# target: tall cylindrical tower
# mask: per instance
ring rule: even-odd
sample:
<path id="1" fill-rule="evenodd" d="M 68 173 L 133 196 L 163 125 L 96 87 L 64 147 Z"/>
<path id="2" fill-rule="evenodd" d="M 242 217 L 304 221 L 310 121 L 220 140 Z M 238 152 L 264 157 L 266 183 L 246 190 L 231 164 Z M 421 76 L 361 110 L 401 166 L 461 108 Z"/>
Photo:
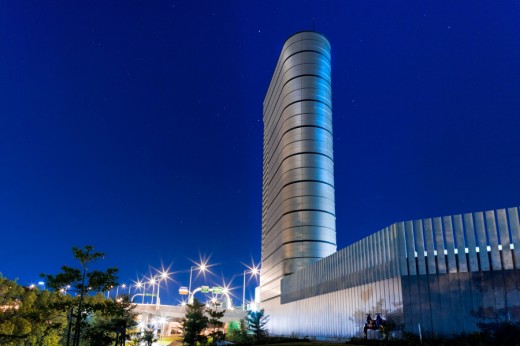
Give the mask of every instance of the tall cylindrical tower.
<path id="1" fill-rule="evenodd" d="M 333 159 L 330 44 L 325 37 L 315 32 L 305 31 L 293 35 L 285 42 L 264 101 L 263 209 L 262 220 L 262 264 L 260 284 L 261 288 L 260 298 L 263 302 L 277 298 L 280 294 L 280 282 L 281 278 L 335 252 L 336 246 Z"/>

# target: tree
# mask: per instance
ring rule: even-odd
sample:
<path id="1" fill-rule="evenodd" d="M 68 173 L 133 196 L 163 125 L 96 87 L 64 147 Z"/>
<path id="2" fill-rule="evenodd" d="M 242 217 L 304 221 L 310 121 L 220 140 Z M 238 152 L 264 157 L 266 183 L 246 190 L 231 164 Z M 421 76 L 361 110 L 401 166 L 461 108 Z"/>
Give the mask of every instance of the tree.
<path id="1" fill-rule="evenodd" d="M 266 325 L 269 320 L 269 316 L 265 315 L 263 309 L 257 311 L 252 310 L 248 312 L 247 321 L 249 326 L 249 330 L 251 331 L 255 338 L 255 342 L 260 342 L 268 336 L 268 331 Z"/>
<path id="2" fill-rule="evenodd" d="M 55 345 L 58 343 L 66 321 L 65 315 L 54 307 L 56 303 L 61 302 L 65 299 L 61 294 L 44 291 L 40 291 L 38 288 L 32 289 L 18 285 L 16 281 L 8 280 L 0 275 L 0 345 L 17 345 L 23 342 L 45 346 L 50 345 Z"/>
<path id="3" fill-rule="evenodd" d="M 235 321 L 230 323 L 228 327 L 228 332 L 227 339 L 230 341 L 243 344 L 253 344 L 252 336 L 248 335 L 248 323 L 244 317 L 238 322 Z"/>
<path id="4" fill-rule="evenodd" d="M 25 292 L 23 287 L 19 286 L 16 282 L 0 277 L 0 307 L 1 311 L 0 318 L 0 343 L 3 345 L 7 345 L 15 341 L 27 338 L 31 330 L 31 323 L 21 314 L 19 310 L 25 303 Z"/>
<path id="5" fill-rule="evenodd" d="M 196 299 L 194 299 L 193 304 L 186 304 L 186 313 L 185 318 L 183 321 L 183 331 L 184 337 L 183 339 L 184 343 L 193 346 L 198 342 L 205 344 L 207 341 L 207 337 L 201 333 L 206 328 L 208 321 L 208 317 L 204 316 L 205 309 L 205 305 L 201 303 Z"/>
<path id="6" fill-rule="evenodd" d="M 94 297 L 87 297 L 85 305 L 93 306 L 91 316 L 89 316 L 89 322 L 85 329 L 83 338 L 92 345 L 107 345 L 112 344 L 116 346 L 124 345 L 128 337 L 127 330 L 137 325 L 134 318 L 138 315 L 134 311 L 136 306 L 130 302 L 128 296 L 124 295 L 114 299 L 106 299 L 101 293 Z M 97 299 L 94 303 L 93 299 Z"/>
<path id="7" fill-rule="evenodd" d="M 115 335 L 115 346 L 124 346 L 127 339 L 127 330 L 135 327 L 138 323 L 134 320 L 138 314 L 134 311 L 136 305 L 131 303 L 129 295 L 123 295 L 119 297 L 106 302 L 105 316 L 110 318 L 109 328 Z"/>
<path id="8" fill-rule="evenodd" d="M 151 346 L 153 343 L 157 341 L 156 337 L 155 339 L 154 330 L 152 329 L 148 329 L 144 330 L 142 337 L 139 339 L 138 340 L 146 343 L 147 346 Z"/>
<path id="9" fill-rule="evenodd" d="M 217 309 L 206 308 L 206 312 L 209 316 L 208 321 L 208 327 L 212 329 L 209 335 L 212 337 L 212 341 L 215 342 L 224 340 L 224 333 L 221 328 L 223 327 L 223 323 L 221 320 L 225 313 L 225 310 L 218 311 Z"/>
<path id="10" fill-rule="evenodd" d="M 63 312 L 62 306 L 65 306 L 71 297 L 65 297 L 61 292 L 51 292 L 47 290 L 30 289 L 29 291 L 35 294 L 35 299 L 32 305 L 28 307 L 26 315 L 31 323 L 31 333 L 27 341 L 30 345 L 40 345 L 45 346 L 56 345 L 61 338 L 65 329 L 67 322 L 66 313 Z"/>
<path id="11" fill-rule="evenodd" d="M 47 286 L 56 291 L 58 291 L 70 285 L 72 291 L 77 292 L 77 299 L 72 300 L 72 304 L 69 313 L 69 331 L 66 345 L 70 346 L 70 333 L 73 325 L 74 331 L 72 342 L 72 346 L 79 346 L 81 329 L 84 324 L 88 312 L 92 310 L 93 306 L 85 306 L 85 299 L 90 292 L 103 291 L 117 285 L 117 268 L 109 268 L 105 271 L 94 270 L 89 272 L 89 267 L 92 262 L 104 257 L 104 253 L 98 252 L 94 252 L 94 247 L 90 245 L 86 245 L 83 249 L 75 247 L 72 248 L 74 258 L 80 262 L 80 269 L 64 266 L 61 268 L 62 272 L 56 275 L 41 274 L 41 276 L 47 280 Z"/>

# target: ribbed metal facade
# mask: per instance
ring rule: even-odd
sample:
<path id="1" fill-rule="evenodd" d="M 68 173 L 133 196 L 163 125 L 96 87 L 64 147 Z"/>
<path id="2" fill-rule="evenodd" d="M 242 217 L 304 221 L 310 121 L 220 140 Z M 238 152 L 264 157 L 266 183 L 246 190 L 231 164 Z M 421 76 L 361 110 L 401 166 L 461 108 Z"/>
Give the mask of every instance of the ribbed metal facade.
<path id="1" fill-rule="evenodd" d="M 282 279 L 280 300 L 271 300 L 262 305 L 271 317 L 269 327 L 272 334 L 342 338 L 360 335 L 366 313 L 381 313 L 383 317 L 397 324 L 400 332 L 418 333 L 420 327 L 423 335 L 449 335 L 478 331 L 478 324 L 502 321 L 520 321 L 520 241 L 519 208 L 511 208 L 402 222 L 391 225 L 293 274 Z"/>
<path id="2" fill-rule="evenodd" d="M 314 32 L 301 32 L 292 36 L 285 42 L 264 102 L 263 214 L 262 219 L 262 272 L 260 282 L 262 302 L 280 296 L 280 281 L 282 277 L 297 271 L 336 251 L 332 129 L 330 44 L 322 35 Z"/>

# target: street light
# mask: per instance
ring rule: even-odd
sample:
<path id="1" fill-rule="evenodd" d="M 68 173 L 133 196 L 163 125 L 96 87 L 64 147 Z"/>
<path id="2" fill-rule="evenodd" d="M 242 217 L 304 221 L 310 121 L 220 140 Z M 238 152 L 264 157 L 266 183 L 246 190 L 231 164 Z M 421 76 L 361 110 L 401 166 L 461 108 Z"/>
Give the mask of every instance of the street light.
<path id="1" fill-rule="evenodd" d="M 116 288 L 116 298 L 118 297 L 118 293 L 120 285 L 119 287 L 118 285 Z M 124 290 L 126 288 L 126 284 L 124 282 L 121 286 Z"/>
<path id="2" fill-rule="evenodd" d="M 252 303 L 251 305 L 251 309 L 253 312 L 257 312 L 258 310 L 258 305 L 257 307 L 256 303 Z"/>
<path id="3" fill-rule="evenodd" d="M 144 297 L 143 286 L 144 286 L 143 282 L 138 279 L 138 280 L 135 285 L 136 288 L 140 289 L 142 297 L 142 304 L 144 304 Z"/>
<path id="4" fill-rule="evenodd" d="M 160 290 L 160 282 L 169 278 L 170 273 L 168 271 L 164 271 L 160 273 L 158 281 L 157 296 L 156 301 L 156 305 L 157 309 L 159 304 L 160 306 L 160 294 L 159 296 Z"/>
<path id="5" fill-rule="evenodd" d="M 155 292 L 155 277 L 151 277 L 149 281 L 149 284 L 152 285 L 152 291 L 151 300 L 151 304 L 153 304 L 153 299 Z"/>
<path id="6" fill-rule="evenodd" d="M 251 268 L 247 267 L 250 269 L 248 270 L 244 270 L 243 275 L 243 293 L 242 306 L 242 310 L 246 310 L 245 300 L 245 296 L 246 278 L 246 274 L 249 273 L 253 276 L 255 276 L 256 277 L 259 273 L 259 268 L 254 266 Z"/>
<path id="7" fill-rule="evenodd" d="M 192 293 L 191 289 L 192 283 L 192 273 L 194 268 L 199 270 L 199 274 L 201 272 L 205 272 L 207 268 L 207 267 L 206 263 L 202 263 L 196 266 L 191 266 L 190 269 L 190 276 L 188 292 L 189 294 L 189 303 L 192 303 Z"/>

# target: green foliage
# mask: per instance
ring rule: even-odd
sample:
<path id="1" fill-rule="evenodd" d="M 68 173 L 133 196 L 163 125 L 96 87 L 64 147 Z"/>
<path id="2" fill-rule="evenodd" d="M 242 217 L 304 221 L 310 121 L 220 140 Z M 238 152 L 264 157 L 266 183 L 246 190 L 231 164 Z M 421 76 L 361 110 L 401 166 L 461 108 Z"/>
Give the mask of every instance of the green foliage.
<path id="1" fill-rule="evenodd" d="M 93 308 L 85 328 L 84 339 L 92 345 L 105 345 L 107 344 L 124 345 L 125 341 L 130 339 L 127 330 L 131 329 L 137 325 L 135 318 L 138 314 L 134 312 L 135 305 L 131 303 L 127 295 L 120 296 L 116 299 L 106 299 L 100 294 L 95 297 L 90 298 L 93 300 L 97 299 L 102 301 L 96 302 L 87 302 L 86 306 L 92 306 Z"/>
<path id="2" fill-rule="evenodd" d="M 124 345 L 128 339 L 127 330 L 136 325 L 134 307 L 127 296 L 121 296 L 116 299 L 107 299 L 99 292 L 117 284 L 117 268 L 110 268 L 105 271 L 89 271 L 89 263 L 105 256 L 99 252 L 94 252 L 92 246 L 86 246 L 82 249 L 73 248 L 73 254 L 80 264 L 79 269 L 66 266 L 62 266 L 62 271 L 56 275 L 42 275 L 47 281 L 47 286 L 53 291 L 25 288 L 0 275 L 0 345 L 12 346 L 27 345 L 54 346 L 62 344 L 77 345 L 83 344 L 96 345 Z M 73 296 L 62 293 L 61 288 L 76 294 Z M 97 291 L 97 295 L 91 295 Z"/>
<path id="3" fill-rule="evenodd" d="M 155 337 L 154 330 L 152 329 L 146 329 L 143 334 L 141 338 L 137 339 L 140 340 L 137 342 L 144 342 L 147 346 L 151 346 L 153 343 L 157 341 L 157 340 Z"/>
<path id="4" fill-rule="evenodd" d="M 97 270 L 89 271 L 89 267 L 92 262 L 104 257 L 104 253 L 98 252 L 94 252 L 94 246 L 87 245 L 82 249 L 75 247 L 72 249 L 74 258 L 80 263 L 80 269 L 66 266 L 61 267 L 62 272 L 55 275 L 40 274 L 47 282 L 48 287 L 56 291 L 61 289 L 70 285 L 71 287 L 70 291 L 86 294 L 89 291 L 105 291 L 113 287 L 118 285 L 117 280 L 118 268 L 109 268 L 105 271 L 101 271 Z"/>
<path id="5" fill-rule="evenodd" d="M 183 321 L 183 333 L 184 335 L 183 342 L 188 345 L 193 346 L 198 342 L 204 345 L 207 341 L 207 337 L 204 335 L 202 333 L 206 327 L 209 320 L 204 314 L 205 310 L 205 305 L 201 303 L 196 299 L 194 299 L 193 304 L 186 305 L 186 313 L 185 317 Z"/>
<path id="6" fill-rule="evenodd" d="M 231 322 L 228 327 L 227 341 L 228 340 L 235 343 L 244 344 L 252 344 L 254 341 L 253 336 L 248 334 L 248 323 L 246 319 L 242 319 L 238 322 Z"/>
<path id="7" fill-rule="evenodd" d="M 256 311 L 250 311 L 245 319 L 241 319 L 238 323 L 234 323 L 230 329 L 228 326 L 228 331 L 227 340 L 240 344 L 251 344 L 285 342 L 295 340 L 291 339 L 283 338 L 279 340 L 276 338 L 269 338 L 268 331 L 266 327 L 269 317 L 264 314 L 264 309 Z"/>
<path id="8" fill-rule="evenodd" d="M 248 328 L 253 335 L 257 343 L 262 341 L 267 338 L 268 334 L 268 329 L 267 331 L 266 325 L 269 320 L 269 316 L 265 315 L 263 309 L 254 311 L 250 310 L 247 316 Z"/>
<path id="9" fill-rule="evenodd" d="M 238 321 L 232 321 L 228 323 L 228 333 L 232 333 L 238 331 L 240 328 L 240 322 Z"/>
<path id="10" fill-rule="evenodd" d="M 88 332 L 88 338 L 96 337 L 105 340 L 106 333 L 99 330 L 87 330 L 89 323 L 85 319 L 93 313 L 103 309 L 103 298 L 93 298 L 89 296 L 93 292 L 97 292 L 106 290 L 117 285 L 117 268 L 109 268 L 105 271 L 101 271 L 97 270 L 89 271 L 89 267 L 92 262 L 104 257 L 104 253 L 98 252 L 94 252 L 94 246 L 87 245 L 82 248 L 73 247 L 72 251 L 74 258 L 80 263 L 80 268 L 74 268 L 67 266 L 63 266 L 60 273 L 55 275 L 41 274 L 41 276 L 47 280 L 47 286 L 57 292 L 65 287 L 70 287 L 70 291 L 75 292 L 76 296 L 70 302 L 69 306 L 63 306 L 63 311 L 69 313 L 69 326 L 66 338 L 68 343 L 72 339 L 72 346 L 79 346 L 82 332 Z"/>
<path id="11" fill-rule="evenodd" d="M 41 291 L 37 290 L 31 290 L 36 296 L 32 306 L 28 312 L 28 316 L 30 316 L 31 326 L 32 332 L 28 339 L 29 344 L 42 345 L 55 345 L 60 338 L 66 326 L 66 313 L 63 312 L 62 307 L 66 305 L 70 298 L 58 292 L 50 292 L 46 290 Z"/>
<path id="12" fill-rule="evenodd" d="M 6 279 L 0 275 L 0 345 L 16 345 L 23 343 L 42 345 L 56 345 L 58 342 L 66 321 L 65 314 L 55 307 L 63 303 L 67 299 L 58 293 L 54 293 L 37 289 L 31 289 L 20 286 L 14 281 Z"/>
<path id="13" fill-rule="evenodd" d="M 216 309 L 206 308 L 206 312 L 209 316 L 208 321 L 208 326 L 211 330 L 209 334 L 211 336 L 213 343 L 218 341 L 222 341 L 226 338 L 222 328 L 224 324 L 221 320 L 225 313 L 225 309 L 220 311 Z"/>
<path id="14" fill-rule="evenodd" d="M 130 340 L 129 344 L 132 346 L 139 346 L 141 342 L 142 339 L 139 334 L 132 334 L 131 338 L 130 336 Z M 153 337 L 153 334 L 152 335 Z M 153 344 L 153 341 L 152 342 Z"/>

